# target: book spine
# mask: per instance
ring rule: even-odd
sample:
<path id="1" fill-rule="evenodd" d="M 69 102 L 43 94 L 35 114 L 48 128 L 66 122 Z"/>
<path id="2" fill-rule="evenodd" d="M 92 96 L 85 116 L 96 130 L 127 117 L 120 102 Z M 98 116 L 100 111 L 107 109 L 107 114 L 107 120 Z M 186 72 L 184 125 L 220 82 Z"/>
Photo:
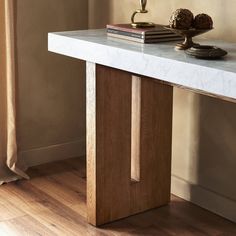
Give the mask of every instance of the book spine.
<path id="1" fill-rule="evenodd" d="M 182 38 L 182 37 L 175 34 L 165 34 L 144 36 L 135 34 L 128 32 L 120 31 L 111 29 L 107 29 L 107 33 L 113 34 L 120 35 L 128 37 L 136 38 L 141 39 L 143 39 L 147 41 L 147 40 L 158 39 L 164 39 L 175 38 L 177 37 Z"/>
<path id="2" fill-rule="evenodd" d="M 110 33 L 120 35 L 131 37 L 140 39 L 144 39 L 144 35 L 134 33 L 122 31 L 118 30 L 112 29 L 107 28 L 107 33 Z"/>
<path id="3" fill-rule="evenodd" d="M 168 35 L 164 34 L 166 35 L 160 35 L 150 36 L 146 36 L 145 38 L 146 40 L 153 39 L 166 39 L 179 37 L 177 38 L 183 38 L 183 37 L 176 34 L 166 34 Z"/>
<path id="4" fill-rule="evenodd" d="M 128 29 L 126 28 L 125 30 L 128 32 L 136 34 L 144 35 L 144 32 L 134 29 L 130 29 L 132 28 Z M 124 28 L 118 26 L 112 25 L 107 25 L 107 29 L 111 29 L 115 30 L 124 31 Z"/>
<path id="5" fill-rule="evenodd" d="M 141 39 L 127 36 L 123 35 L 108 33 L 107 32 L 107 36 L 120 39 L 131 41 L 141 43 L 145 43 L 144 39 Z"/>
<path id="6" fill-rule="evenodd" d="M 107 32 L 107 36 L 120 39 L 136 42 L 145 44 L 146 42 L 146 44 L 155 43 L 165 42 L 176 41 L 180 41 L 182 38 L 178 36 L 171 38 L 161 38 L 157 39 L 159 38 L 153 39 L 141 39 L 127 36 L 118 34 L 108 33 Z"/>
<path id="7" fill-rule="evenodd" d="M 179 37 L 175 37 L 173 38 L 165 38 L 159 39 L 147 40 L 143 43 L 149 44 L 154 43 L 169 42 L 176 41 L 180 41 L 183 39 Z"/>

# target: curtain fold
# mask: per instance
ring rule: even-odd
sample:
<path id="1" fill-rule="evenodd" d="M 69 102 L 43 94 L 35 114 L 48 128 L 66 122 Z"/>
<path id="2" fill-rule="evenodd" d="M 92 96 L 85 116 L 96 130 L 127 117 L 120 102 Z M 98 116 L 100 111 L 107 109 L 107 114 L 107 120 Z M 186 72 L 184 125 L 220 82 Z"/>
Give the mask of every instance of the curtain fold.
<path id="1" fill-rule="evenodd" d="M 15 45 L 14 38 L 15 40 L 14 23 L 14 0 L 0 0 L 0 185 L 4 183 L 16 180 L 20 178 L 28 178 L 28 176 L 24 173 L 25 167 L 18 164 L 17 159 L 16 125 L 16 112 L 15 77 Z"/>

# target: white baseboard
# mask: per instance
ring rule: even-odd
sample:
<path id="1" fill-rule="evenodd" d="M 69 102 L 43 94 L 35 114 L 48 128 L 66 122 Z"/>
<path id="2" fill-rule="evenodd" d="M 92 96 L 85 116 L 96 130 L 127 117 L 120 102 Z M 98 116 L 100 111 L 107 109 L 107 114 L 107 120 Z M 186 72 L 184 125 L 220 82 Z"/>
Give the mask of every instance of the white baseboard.
<path id="1" fill-rule="evenodd" d="M 236 223 L 236 201 L 233 200 L 216 193 L 205 188 L 197 185 L 192 184 L 182 179 L 175 176 L 172 176 L 172 185 L 171 190 L 172 194 L 191 202 L 199 206 L 219 215 Z"/>
<path id="2" fill-rule="evenodd" d="M 80 140 L 77 140 L 73 142 L 59 144 L 45 147 L 28 150 L 20 152 L 19 153 L 20 160 L 23 160 L 26 166 L 30 167 L 51 162 L 62 160 L 66 159 L 85 155 L 86 146 L 85 142 L 85 138 L 81 138 Z"/>

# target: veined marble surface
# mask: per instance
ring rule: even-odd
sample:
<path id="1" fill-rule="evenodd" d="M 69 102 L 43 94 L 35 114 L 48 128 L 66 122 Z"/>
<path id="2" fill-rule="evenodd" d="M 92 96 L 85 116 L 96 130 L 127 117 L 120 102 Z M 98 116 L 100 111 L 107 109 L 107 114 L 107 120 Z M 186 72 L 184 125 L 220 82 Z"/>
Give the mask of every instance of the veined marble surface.
<path id="1" fill-rule="evenodd" d="M 203 92 L 226 97 L 236 99 L 236 44 L 219 41 L 200 41 L 201 44 L 205 44 L 214 45 L 226 50 L 229 54 L 224 59 L 218 60 L 201 60 L 193 58 L 187 55 L 182 51 L 175 51 L 174 46 L 176 42 L 152 44 L 141 44 L 113 38 L 108 38 L 104 29 L 102 30 L 90 30 L 66 32 L 49 33 L 48 38 L 48 47 L 49 51 L 79 59 L 92 62 L 146 76 L 169 82 L 178 86 L 183 86 L 195 90 L 200 90 Z"/>

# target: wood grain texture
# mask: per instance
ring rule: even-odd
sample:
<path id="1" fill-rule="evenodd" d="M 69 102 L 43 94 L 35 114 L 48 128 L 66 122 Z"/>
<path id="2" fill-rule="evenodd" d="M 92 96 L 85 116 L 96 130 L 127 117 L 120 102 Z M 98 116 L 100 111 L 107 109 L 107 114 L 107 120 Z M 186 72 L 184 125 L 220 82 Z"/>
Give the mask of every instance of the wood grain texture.
<path id="1" fill-rule="evenodd" d="M 86 144 L 87 166 L 87 180 L 88 178 L 87 185 L 87 197 L 88 217 L 88 221 L 96 225 L 96 196 L 97 198 L 96 191 L 96 135 L 96 65 L 93 63 L 87 62 L 86 67 Z"/>
<path id="2" fill-rule="evenodd" d="M 159 83 L 155 80 L 147 78 L 142 78 L 141 89 L 141 113 L 140 156 L 141 182 L 132 186 L 131 196 L 132 195 L 131 207 L 131 212 L 135 213 L 147 210 L 152 208 L 161 206 L 169 203 L 170 199 L 171 169 L 171 158 L 172 136 L 172 117 L 173 95 L 173 87 Z"/>
<path id="3" fill-rule="evenodd" d="M 171 154 L 172 126 L 172 110 L 173 90 L 170 86 L 158 83 L 154 80 L 145 78 L 139 79 L 126 72 L 98 65 L 96 67 L 96 74 L 94 74 L 94 66 L 92 72 L 88 73 L 87 97 L 87 140 L 88 176 L 87 180 L 88 210 L 88 218 L 90 223 L 94 225 L 100 225 L 144 211 L 149 209 L 167 204 L 170 198 Z M 133 171 L 131 167 L 132 160 L 141 164 L 135 167 L 136 174 L 140 171 L 138 175 L 140 182 L 132 183 L 131 176 Z M 89 64 L 88 71 L 91 71 L 91 64 Z M 138 155 L 131 158 L 132 155 Z"/>
<path id="4" fill-rule="evenodd" d="M 132 122 L 131 123 L 131 180 L 134 181 L 139 182 L 140 180 L 140 142 L 141 112 L 141 78 L 136 76 L 132 76 L 132 99 L 131 110 L 132 108 L 131 118 Z"/>
<path id="5" fill-rule="evenodd" d="M 131 169 L 130 165 L 131 161 L 130 157 L 131 153 L 131 76 L 127 73 L 101 66 L 96 66 L 96 97 L 93 96 L 94 92 L 92 94 L 90 88 L 87 89 L 87 94 L 91 94 L 91 97 L 86 100 L 91 102 L 87 103 L 88 111 L 96 103 L 96 113 L 91 114 L 96 120 L 96 131 L 88 128 L 93 126 L 94 120 L 87 127 L 87 135 L 93 134 L 94 136 L 87 140 L 88 144 L 88 149 L 87 156 L 88 160 L 87 171 L 87 194 L 93 196 L 94 204 L 88 202 L 88 218 L 90 223 L 94 225 L 99 225 L 127 216 L 127 201 L 129 201 L 130 177 Z M 96 152 L 90 149 L 92 141 Z M 93 165 L 89 164 L 91 159 L 96 160 Z M 91 101 L 92 96 L 96 101 Z M 96 137 L 96 143 L 93 142 Z M 91 122 L 89 118 L 87 122 Z M 89 196 L 88 201 L 91 201 Z"/>
<path id="6" fill-rule="evenodd" d="M 43 165 L 31 168 L 28 172 L 32 179 L 28 181 L 24 180 L 6 185 L 0 187 L 1 214 L 0 223 L 0 236 L 34 236 L 38 235 L 49 236 L 66 236 L 70 235 L 75 236 L 87 236 L 94 235 L 99 236 L 148 235 L 146 236 L 160 235 L 169 236 L 184 235 L 188 236 L 205 235 L 214 236 L 219 235 L 236 236 L 236 224 L 232 223 L 201 208 L 173 196 L 170 205 L 130 217 L 104 226 L 100 228 L 96 228 L 86 223 L 86 201 L 78 197 L 77 205 L 65 205 L 65 202 L 53 197 L 53 191 L 55 190 L 50 188 L 51 184 L 51 179 L 60 180 L 62 184 L 60 192 L 64 192 L 64 196 L 73 192 L 80 194 L 86 190 L 84 174 L 86 170 L 86 157 L 81 157 Z M 31 183 L 36 181 L 42 180 L 45 189 L 39 189 Z"/>

